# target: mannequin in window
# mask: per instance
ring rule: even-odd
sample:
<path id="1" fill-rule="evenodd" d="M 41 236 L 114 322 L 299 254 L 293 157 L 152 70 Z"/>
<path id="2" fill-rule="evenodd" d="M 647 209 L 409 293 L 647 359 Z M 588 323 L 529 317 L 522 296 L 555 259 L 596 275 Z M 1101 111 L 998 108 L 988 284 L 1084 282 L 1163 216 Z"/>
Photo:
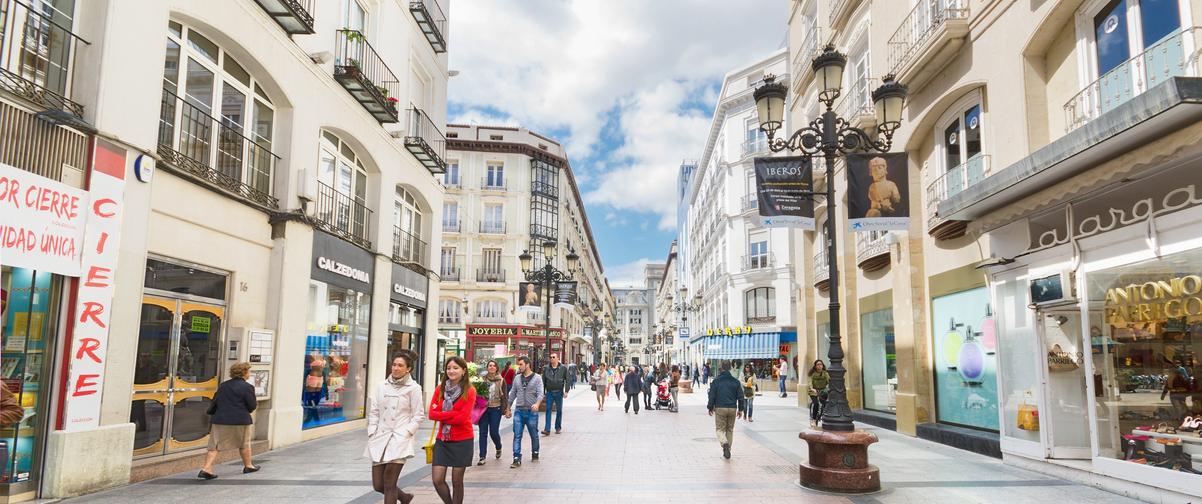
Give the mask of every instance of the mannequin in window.
<path id="1" fill-rule="evenodd" d="M 303 404 L 305 412 L 305 417 L 304 421 L 308 422 L 311 419 L 315 421 L 320 420 L 317 408 L 326 392 L 326 382 L 325 378 L 326 368 L 326 361 L 316 352 L 308 358 L 311 359 L 308 364 L 308 373 L 305 379 L 304 393 L 302 395 Z"/>
<path id="2" fill-rule="evenodd" d="M 868 161 L 869 173 L 873 180 L 868 189 L 868 197 L 871 206 L 865 217 L 879 217 L 893 215 L 896 211 L 893 206 L 896 202 L 900 204 L 901 198 L 900 192 L 896 183 L 887 179 L 888 171 L 886 159 L 879 157 L 874 157 Z"/>

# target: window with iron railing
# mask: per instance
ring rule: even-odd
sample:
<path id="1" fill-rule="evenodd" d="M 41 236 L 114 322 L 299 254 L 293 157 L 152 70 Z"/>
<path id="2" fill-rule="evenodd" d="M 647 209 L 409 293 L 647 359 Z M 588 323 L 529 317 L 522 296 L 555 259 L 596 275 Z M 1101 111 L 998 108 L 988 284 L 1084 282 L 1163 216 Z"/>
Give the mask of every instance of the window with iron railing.
<path id="1" fill-rule="evenodd" d="M 82 121 L 83 107 L 70 99 L 74 57 L 80 44 L 90 44 L 73 32 L 76 0 L 0 0 L 0 88 L 49 110 L 62 110 Z"/>
<path id="2" fill-rule="evenodd" d="M 499 163 L 488 163 L 486 167 L 486 175 L 482 181 L 482 188 L 494 190 L 505 189 L 504 169 L 504 165 Z"/>
<path id="3" fill-rule="evenodd" d="M 484 217 L 481 223 L 480 233 L 497 234 L 504 233 L 506 228 L 504 220 L 504 204 L 486 204 L 484 207 Z"/>
<path id="4" fill-rule="evenodd" d="M 452 160 L 447 162 L 446 166 L 446 170 L 443 175 L 442 180 L 445 187 L 461 187 L 460 176 L 460 168 L 458 160 Z"/>

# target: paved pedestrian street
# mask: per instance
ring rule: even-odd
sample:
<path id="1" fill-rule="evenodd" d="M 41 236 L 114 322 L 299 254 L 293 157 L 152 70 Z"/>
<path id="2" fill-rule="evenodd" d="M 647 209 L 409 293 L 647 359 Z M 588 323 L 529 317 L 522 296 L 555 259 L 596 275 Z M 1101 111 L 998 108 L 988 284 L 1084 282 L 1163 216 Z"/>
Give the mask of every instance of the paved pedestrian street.
<path id="1" fill-rule="evenodd" d="M 852 503 L 959 502 L 1058 503 L 1081 502 L 1102 503 L 1135 502 L 1116 495 L 1006 465 L 993 459 L 870 427 L 882 440 L 870 449 L 872 462 L 880 467 L 885 490 L 876 494 L 847 497 L 828 495 L 798 486 L 798 464 L 805 455 L 805 444 L 797 437 L 805 412 L 791 396 L 785 400 L 769 395 L 756 398 L 754 423 L 738 422 L 731 460 L 724 460 L 715 438 L 712 419 L 705 414 L 703 393 L 681 394 L 681 412 L 654 411 L 626 414 L 611 393 L 604 413 L 596 410 L 593 394 L 578 386 L 565 402 L 564 434 L 543 437 L 539 463 L 530 462 L 528 445 L 523 467 L 510 470 L 512 426 L 504 427 L 502 460 L 494 460 L 490 445 L 487 465 L 467 469 L 466 503 L 552 502 L 556 503 L 627 502 Z M 354 431 L 263 454 L 257 460 L 264 468 L 256 474 L 241 475 L 238 462 L 218 466 L 219 479 L 203 482 L 195 480 L 195 470 L 65 501 L 71 504 L 145 502 L 149 503 L 190 502 L 271 504 L 288 502 L 369 504 L 383 501 L 381 495 L 371 491 L 369 462 L 361 455 L 364 444 L 363 432 Z M 439 503 L 431 485 L 429 468 L 420 457 L 406 466 L 401 478 L 402 488 L 416 495 L 415 503 Z M 424 429 L 417 439 L 428 439 L 429 431 Z"/>

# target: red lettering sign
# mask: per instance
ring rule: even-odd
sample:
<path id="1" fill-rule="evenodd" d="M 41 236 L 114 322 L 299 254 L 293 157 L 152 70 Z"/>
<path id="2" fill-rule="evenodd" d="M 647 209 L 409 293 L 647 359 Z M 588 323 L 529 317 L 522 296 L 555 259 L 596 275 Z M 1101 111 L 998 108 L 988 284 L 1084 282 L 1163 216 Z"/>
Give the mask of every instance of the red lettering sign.
<path id="1" fill-rule="evenodd" d="M 101 282 L 98 280 L 111 280 L 110 276 L 106 276 L 107 273 L 111 273 L 112 269 L 94 265 L 88 270 L 87 279 L 84 285 L 88 287 L 107 287 L 111 284 L 107 282 Z"/>
<path id="2" fill-rule="evenodd" d="M 90 395 L 99 392 L 95 389 L 98 384 L 94 381 L 101 375 L 97 374 L 81 374 L 77 378 L 72 396 L 75 397 Z M 86 386 L 90 389 L 85 389 Z"/>
<path id="3" fill-rule="evenodd" d="M 94 324 L 101 328 L 105 328 L 106 326 L 104 322 L 99 318 L 104 312 L 104 307 L 101 303 L 90 301 L 82 302 L 83 308 L 79 321 L 81 324 L 86 322 L 90 318 Z"/>
<path id="4" fill-rule="evenodd" d="M 81 360 L 85 353 L 92 360 L 97 363 L 102 363 L 102 359 L 94 352 L 100 349 L 100 340 L 93 338 L 82 338 L 79 343 L 79 347 L 75 354 L 74 359 Z"/>

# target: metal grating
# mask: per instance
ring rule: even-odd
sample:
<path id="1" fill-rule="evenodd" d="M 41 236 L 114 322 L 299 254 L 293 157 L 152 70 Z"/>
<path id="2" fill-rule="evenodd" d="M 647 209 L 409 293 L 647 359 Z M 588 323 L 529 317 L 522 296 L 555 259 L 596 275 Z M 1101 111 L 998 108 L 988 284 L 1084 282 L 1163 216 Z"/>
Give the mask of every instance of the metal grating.
<path id="1" fill-rule="evenodd" d="M 19 168 L 56 181 L 62 180 L 64 165 L 80 168 L 88 167 L 88 150 L 89 140 L 87 135 L 37 118 L 34 113 L 22 109 L 4 101 L 0 101 L 0 152 L 0 162 Z"/>

